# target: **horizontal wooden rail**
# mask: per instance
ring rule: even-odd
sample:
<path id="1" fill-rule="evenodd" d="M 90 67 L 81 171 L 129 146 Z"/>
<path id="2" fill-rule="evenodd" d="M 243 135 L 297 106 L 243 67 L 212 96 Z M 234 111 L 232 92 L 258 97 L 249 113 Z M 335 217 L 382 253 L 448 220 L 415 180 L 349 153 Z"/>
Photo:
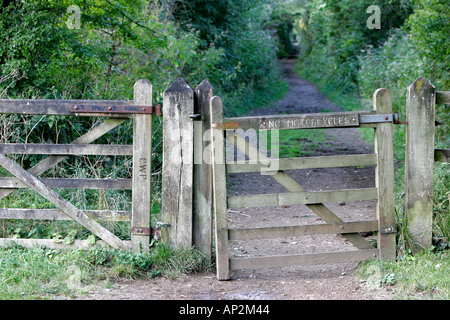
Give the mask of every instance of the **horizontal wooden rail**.
<path id="1" fill-rule="evenodd" d="M 341 222 L 321 224 L 306 225 L 290 226 L 274 227 L 229 229 L 228 233 L 229 235 L 229 240 L 241 240 L 262 239 L 284 237 L 290 237 L 310 235 L 325 234 L 350 233 L 376 231 L 378 230 L 378 220 L 371 220 L 369 221 L 347 222 Z"/>
<path id="2" fill-rule="evenodd" d="M 357 155 L 329 156 L 313 157 L 309 157 L 266 159 L 268 158 L 262 159 L 260 163 L 255 163 L 255 160 L 235 161 L 236 162 L 230 161 L 226 164 L 227 173 L 233 173 L 250 172 L 286 170 L 321 168 L 358 166 L 377 165 L 376 154 L 359 154 Z"/>
<path id="3" fill-rule="evenodd" d="M 327 264 L 360 261 L 370 259 L 378 256 L 378 249 L 365 249 L 363 250 L 351 251 L 335 252 L 311 254 L 289 255 L 272 256 L 262 257 L 234 258 L 229 259 L 230 270 L 249 269 L 257 269 L 277 267 L 304 265 Z"/>
<path id="4" fill-rule="evenodd" d="M 63 242 L 57 242 L 52 239 L 31 239 L 9 238 L 0 238 L 0 247 L 14 246 L 17 245 L 21 246 L 25 248 L 32 248 L 36 246 L 44 246 L 50 249 L 88 249 L 94 246 L 87 240 L 74 240 L 74 242 L 70 244 L 67 244 Z M 123 247 L 126 250 L 131 250 L 131 241 L 122 241 Z M 95 242 L 95 245 L 101 247 L 108 247 L 109 245 L 103 241 L 100 240 Z"/>
<path id="5" fill-rule="evenodd" d="M 76 115 L 68 109 L 70 106 L 78 104 L 96 106 L 101 105 L 105 106 L 112 105 L 121 105 L 123 106 L 128 105 L 132 106 L 134 101 L 124 100 L 80 100 L 38 99 L 28 100 L 30 99 L 0 99 L 0 114 L 12 114 L 35 115 L 49 115 L 72 116 Z M 115 114 L 93 113 L 75 114 L 79 116 L 111 117 L 128 118 L 132 117 L 132 114 Z"/>
<path id="6" fill-rule="evenodd" d="M 377 199 L 377 188 L 366 188 L 364 189 L 352 189 L 317 192 L 296 192 L 273 194 L 264 194 L 241 196 L 228 196 L 227 199 L 228 208 L 256 207 L 289 205 L 300 204 L 311 204 L 326 203 L 348 201 L 371 200 Z"/>
<path id="7" fill-rule="evenodd" d="M 125 189 L 132 190 L 132 179 L 95 179 L 73 178 L 39 178 L 44 184 L 51 188 L 64 189 Z M 12 189 L 19 188 L 27 188 L 27 186 L 15 178 L 0 178 L 0 188 Z"/>
<path id="8" fill-rule="evenodd" d="M 7 143 L 5 144 L 0 144 L 0 154 L 38 154 L 61 155 L 133 155 L 133 145 L 113 145 L 91 144 L 25 144 Z"/>
<path id="9" fill-rule="evenodd" d="M 436 91 L 436 104 L 449 104 L 450 106 L 450 91 Z"/>
<path id="10" fill-rule="evenodd" d="M 33 209 L 11 208 L 0 208 L 0 219 L 13 219 L 22 220 L 26 219 L 43 220 L 73 220 L 65 214 L 59 209 Z M 92 219 L 99 221 L 131 221 L 131 211 L 102 210 L 84 210 L 83 212 Z"/>

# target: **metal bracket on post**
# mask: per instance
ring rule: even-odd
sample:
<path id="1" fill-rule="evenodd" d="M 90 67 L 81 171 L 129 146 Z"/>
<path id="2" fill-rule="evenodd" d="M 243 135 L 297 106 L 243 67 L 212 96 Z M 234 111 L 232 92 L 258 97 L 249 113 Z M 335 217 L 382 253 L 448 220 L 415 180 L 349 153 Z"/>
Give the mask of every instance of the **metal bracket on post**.
<path id="1" fill-rule="evenodd" d="M 396 233 L 397 231 L 396 226 L 392 226 L 394 225 L 390 226 L 384 226 L 380 227 L 380 233 L 383 234 L 389 234 Z"/>
<path id="2" fill-rule="evenodd" d="M 408 124 L 408 122 L 404 121 L 399 121 L 399 117 L 398 113 L 395 113 L 391 114 L 383 114 L 363 115 L 359 115 L 359 123 L 384 123 L 389 122 L 395 124 Z"/>
<path id="3" fill-rule="evenodd" d="M 191 114 L 190 113 L 189 118 L 194 121 L 200 120 L 202 119 L 202 115 L 200 114 Z"/>
<path id="4" fill-rule="evenodd" d="M 365 115 L 361 115 L 360 113 L 359 118 L 359 123 L 377 123 L 394 122 L 394 114 L 383 114 Z"/>
<path id="5" fill-rule="evenodd" d="M 154 114 L 157 116 L 161 116 L 161 105 L 159 104 L 155 106 L 148 106 L 126 105 L 102 105 L 80 104 L 70 105 L 69 110 L 74 113 L 95 113 L 118 114 Z"/>
<path id="6" fill-rule="evenodd" d="M 151 228 L 143 227 L 134 227 L 131 229 L 131 233 L 137 235 L 145 235 L 149 236 L 153 233 L 152 232 Z"/>
<path id="7" fill-rule="evenodd" d="M 159 240 L 159 239 L 162 235 L 162 230 L 170 226 L 170 224 L 161 222 L 157 222 L 156 225 L 156 227 L 152 228 L 152 235 L 153 235 L 155 240 Z"/>

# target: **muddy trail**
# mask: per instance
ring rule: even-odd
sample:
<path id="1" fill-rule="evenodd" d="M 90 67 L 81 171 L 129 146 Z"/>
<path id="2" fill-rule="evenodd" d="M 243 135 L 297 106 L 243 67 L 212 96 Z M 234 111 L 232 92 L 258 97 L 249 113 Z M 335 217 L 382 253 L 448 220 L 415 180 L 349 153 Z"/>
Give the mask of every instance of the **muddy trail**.
<path id="1" fill-rule="evenodd" d="M 354 275 L 358 263 L 344 263 L 238 271 L 232 271 L 230 281 L 217 281 L 214 273 L 189 274 L 176 279 L 158 278 L 147 280 L 119 280 L 107 289 L 98 287 L 84 295 L 80 295 L 77 299 L 109 300 L 235 300 L 367 300 L 390 299 L 393 294 L 383 289 L 371 289 Z M 314 235 L 266 240 L 236 241 L 230 245 L 230 255 L 244 257 L 284 254 L 296 254 L 356 250 L 353 245 L 340 235 Z M 284 77 L 289 84 L 289 91 L 283 99 L 275 103 L 273 107 L 254 110 L 247 115 L 259 115 L 297 113 L 313 113 L 342 110 L 328 100 L 313 84 L 298 77 L 294 72 L 295 59 L 288 59 L 283 62 Z M 315 191 L 374 187 L 374 167 L 348 167 L 344 168 L 313 169 L 288 171 L 286 172 L 308 191 Z M 325 222 L 305 205 L 295 205 L 291 206 L 250 208 L 228 211 L 229 227 L 255 227 L 285 225 L 314 224 Z M 308 156 L 369 153 L 373 153 L 373 146 L 362 140 L 358 129 L 329 129 L 324 131 L 323 141 L 314 145 L 308 144 Z M 228 174 L 228 194 L 237 195 L 288 192 L 270 176 L 258 173 Z M 325 204 L 344 221 L 366 220 L 375 219 L 375 201 L 358 201 L 354 202 Z"/>

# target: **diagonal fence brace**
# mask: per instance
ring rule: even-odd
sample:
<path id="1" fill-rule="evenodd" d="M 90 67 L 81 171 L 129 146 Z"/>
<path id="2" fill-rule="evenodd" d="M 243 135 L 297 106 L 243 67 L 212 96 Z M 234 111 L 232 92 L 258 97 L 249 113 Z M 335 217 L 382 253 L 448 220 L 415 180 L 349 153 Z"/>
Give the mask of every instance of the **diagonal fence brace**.
<path id="1" fill-rule="evenodd" d="M 98 223 L 89 217 L 82 211 L 77 208 L 54 191 L 33 175 L 18 165 L 6 156 L 0 153 L 0 163 L 3 167 L 31 189 L 35 191 L 52 203 L 68 216 L 82 225 L 99 237 L 111 246 L 115 248 L 125 248 L 124 243 L 120 239 Z"/>

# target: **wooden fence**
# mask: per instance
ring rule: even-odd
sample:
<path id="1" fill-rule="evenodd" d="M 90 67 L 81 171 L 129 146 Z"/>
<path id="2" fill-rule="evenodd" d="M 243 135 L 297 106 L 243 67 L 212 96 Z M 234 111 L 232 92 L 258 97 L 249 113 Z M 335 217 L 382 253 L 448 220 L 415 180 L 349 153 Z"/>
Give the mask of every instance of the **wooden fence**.
<path id="1" fill-rule="evenodd" d="M 417 251 L 423 248 L 430 248 L 432 241 L 433 209 L 433 182 L 434 160 L 449 162 L 449 150 L 435 150 L 435 104 L 450 104 L 450 91 L 436 91 L 434 86 L 425 78 L 420 77 L 408 87 L 406 110 L 407 125 L 406 136 L 405 183 L 405 211 L 408 223 L 408 230 L 414 241 L 413 250 Z"/>
<path id="2" fill-rule="evenodd" d="M 57 207 L 57 209 L 0 208 L 0 219 L 32 219 L 55 220 L 73 220 L 79 223 L 101 239 L 100 244 L 106 244 L 112 247 L 136 251 L 142 248 L 145 252 L 149 247 L 149 239 L 151 234 L 150 217 L 151 191 L 150 187 L 151 167 L 152 113 L 158 110 L 152 106 L 152 85 L 146 80 L 138 80 L 134 87 L 134 101 L 116 100 L 112 101 L 96 100 L 0 100 L 0 114 L 44 115 L 65 116 L 92 116 L 109 118 L 69 144 L 28 144 L 6 143 L 0 144 L 0 165 L 12 174 L 14 178 L 0 178 L 0 200 L 19 188 L 29 188 L 35 191 Z M 39 176 L 70 156 L 79 156 L 82 155 L 129 155 L 133 157 L 132 179 L 81 179 L 39 178 Z M 132 189 L 132 212 L 104 210 L 82 211 L 53 190 L 54 188 L 111 189 Z M 108 145 L 90 144 L 97 139 L 129 119 L 133 120 L 133 145 Z M 87 248 L 91 246 L 87 240 L 77 240 L 72 244 L 68 245 L 48 239 L 10 239 L 0 239 L 0 245 L 17 244 L 27 247 L 42 245 L 53 248 Z M 131 221 L 131 241 L 122 240 L 97 222 L 109 220 Z M 4 154 L 49 154 L 49 156 L 27 171 Z"/>
<path id="3" fill-rule="evenodd" d="M 162 183 L 162 219 L 159 225 L 166 226 L 164 235 L 172 246 L 183 248 L 197 247 L 210 259 L 212 255 L 213 229 L 218 256 L 218 276 L 222 279 L 227 278 L 228 267 L 236 268 L 254 263 L 223 258 L 226 244 L 230 239 L 253 237 L 256 233 L 265 237 L 282 234 L 282 230 L 228 230 L 226 226 L 226 208 L 253 205 L 255 197 L 226 197 L 225 172 L 275 171 L 273 177 L 289 191 L 285 194 L 269 195 L 256 199 L 266 206 L 283 203 L 304 203 L 328 223 L 322 226 L 299 226 L 289 230 L 289 234 L 341 233 L 360 250 L 347 256 L 339 254 L 320 257 L 296 257 L 288 260 L 296 263 L 308 260 L 318 262 L 355 260 L 378 256 L 382 258 L 395 258 L 395 233 L 392 140 L 392 124 L 398 121 L 392 113 L 390 92 L 383 88 L 374 93 L 374 111 L 334 113 L 320 119 L 314 115 L 291 115 L 256 117 L 223 118 L 221 98 L 214 96 L 214 89 L 206 79 L 194 90 L 182 79 L 178 79 L 163 93 L 163 160 Z M 152 86 L 147 80 L 140 80 L 135 84 L 134 101 L 28 100 L 0 100 L 0 114 L 34 114 L 64 116 L 92 116 L 109 118 L 68 145 L 41 145 L 8 143 L 0 144 L 0 163 L 15 178 L 0 178 L 0 200 L 17 189 L 25 187 L 35 190 L 55 205 L 58 209 L 39 210 L 22 208 L 18 209 L 0 208 L 0 219 L 61 219 L 77 221 L 102 239 L 106 244 L 136 251 L 141 247 L 147 251 L 152 231 L 150 224 L 150 199 L 152 115 Z M 450 104 L 450 92 L 435 91 L 434 87 L 424 78 L 418 78 L 408 89 L 406 173 L 405 205 L 410 230 L 426 248 L 431 244 L 432 202 L 432 181 L 434 146 L 434 104 Z M 375 129 L 375 154 L 268 160 L 264 162 L 227 163 L 223 153 L 223 134 L 250 158 L 264 159 L 264 155 L 247 143 L 235 130 L 240 129 L 270 130 L 320 127 L 370 127 Z M 291 169 L 359 165 L 376 165 L 376 188 L 315 193 L 307 192 L 283 171 Z M 133 155 L 133 179 L 80 179 L 38 178 L 42 174 L 71 155 Z M 101 210 L 81 211 L 58 195 L 53 188 L 96 188 L 132 190 L 132 212 Z M 322 203 L 326 201 L 356 200 L 357 199 L 377 199 L 377 221 L 344 223 Z M 92 142 L 129 119 L 133 120 L 133 145 L 99 145 Z M 122 241 L 97 222 L 110 219 L 131 221 L 131 241 Z M 69 246 L 43 239 L 0 239 L 0 244 L 16 243 L 26 246 L 42 244 L 52 247 L 90 247 L 86 241 L 77 241 Z M 50 156 L 26 171 L 4 154 L 49 154 Z M 379 232 L 378 249 L 371 247 L 357 232 L 362 230 Z M 438 155 L 447 154 L 441 150 Z"/>

